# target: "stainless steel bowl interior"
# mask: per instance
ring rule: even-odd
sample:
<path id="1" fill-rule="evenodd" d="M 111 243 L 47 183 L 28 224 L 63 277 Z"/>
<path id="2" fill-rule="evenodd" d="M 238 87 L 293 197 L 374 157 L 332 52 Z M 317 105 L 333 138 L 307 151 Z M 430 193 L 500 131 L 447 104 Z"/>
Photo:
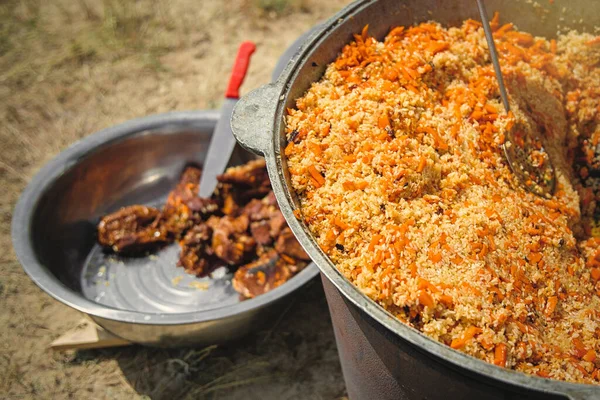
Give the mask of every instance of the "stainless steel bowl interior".
<path id="1" fill-rule="evenodd" d="M 261 87 L 241 99 L 234 111 L 232 122 L 234 133 L 240 144 L 252 151 L 265 156 L 271 179 L 281 209 L 294 233 L 324 275 L 357 307 L 386 328 L 390 334 L 394 334 L 426 352 L 435 359 L 494 382 L 498 385 L 529 388 L 548 393 L 566 394 L 571 398 L 600 398 L 600 393 L 597 387 L 543 379 L 500 368 L 463 354 L 431 339 L 402 323 L 364 295 L 342 276 L 316 243 L 306 226 L 293 215 L 293 210 L 298 207 L 298 201 L 292 190 L 283 149 L 286 144 L 285 131 L 285 109 L 295 105 L 295 99 L 299 97 L 310 87 L 311 83 L 320 79 L 328 63 L 333 61 L 346 43 L 352 40 L 352 36 L 368 24 L 370 34 L 381 40 L 393 26 L 410 25 L 432 19 L 446 25 L 458 25 L 467 18 L 477 19 L 477 3 L 471 0 L 446 1 L 434 0 L 374 0 L 368 1 L 364 0 L 353 3 L 331 18 L 305 42 L 304 46 L 293 56 L 277 82 Z M 568 5 L 519 1 L 488 0 L 486 4 L 488 12 L 500 11 L 501 19 L 512 22 L 519 28 L 542 36 L 553 37 L 560 31 L 571 29 L 590 32 L 600 25 L 600 2 L 590 2 L 585 0 L 571 1 Z M 256 137 L 255 132 L 268 133 Z"/>
<path id="2" fill-rule="evenodd" d="M 36 175 L 23 193 L 15 209 L 12 226 L 13 242 L 19 260 L 34 282 L 53 297 L 72 307 L 89 314 L 111 331 L 129 339 L 145 343 L 167 345 L 182 344 L 173 339 L 180 335 L 185 336 L 184 343 L 220 341 L 243 334 L 266 308 L 301 286 L 318 273 L 313 264 L 282 286 L 254 299 L 242 301 L 228 282 L 229 275 L 224 274 L 219 278 L 201 279 L 185 274 L 176 264 L 178 251 L 176 243 L 151 257 L 126 259 L 105 254 L 96 244 L 96 224 L 101 216 L 128 204 L 160 205 L 176 183 L 184 166 L 191 162 L 202 163 L 219 114 L 213 111 L 172 113 L 137 119 L 94 134 L 73 145 L 49 163 Z M 256 157 L 238 148 L 234 153 L 231 164 L 238 164 Z"/>

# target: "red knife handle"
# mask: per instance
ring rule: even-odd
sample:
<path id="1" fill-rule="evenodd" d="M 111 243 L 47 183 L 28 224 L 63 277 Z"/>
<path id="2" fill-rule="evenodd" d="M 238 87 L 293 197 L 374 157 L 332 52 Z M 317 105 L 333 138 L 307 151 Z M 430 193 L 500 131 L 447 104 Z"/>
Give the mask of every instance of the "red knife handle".
<path id="1" fill-rule="evenodd" d="M 241 44 L 238 51 L 234 66 L 232 71 L 227 89 L 225 94 L 226 98 L 239 99 L 239 89 L 243 82 L 247 72 L 251 55 L 255 51 L 256 47 L 254 43 L 249 41 L 246 41 Z"/>

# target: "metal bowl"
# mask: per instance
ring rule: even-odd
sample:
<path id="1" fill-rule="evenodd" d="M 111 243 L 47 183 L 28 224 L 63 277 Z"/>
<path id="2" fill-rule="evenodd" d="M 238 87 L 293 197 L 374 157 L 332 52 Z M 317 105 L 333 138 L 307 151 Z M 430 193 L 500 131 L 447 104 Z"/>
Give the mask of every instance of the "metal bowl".
<path id="1" fill-rule="evenodd" d="M 20 197 L 13 214 L 12 235 L 17 256 L 26 272 L 37 285 L 57 300 L 87 314 L 101 326 L 120 337 L 136 343 L 160 346 L 218 343 L 242 336 L 260 324 L 260 320 L 268 317 L 287 296 L 317 275 L 318 269 L 312 264 L 283 285 L 257 298 L 242 301 L 230 284 L 230 274 L 223 269 L 221 276 L 210 278 L 196 278 L 175 267 L 180 246 L 174 244 L 149 257 L 139 258 L 124 258 L 104 253 L 96 243 L 96 226 L 100 217 L 125 205 L 144 204 L 159 206 L 176 183 L 185 164 L 189 162 L 202 163 L 219 115 L 216 111 L 176 112 L 136 119 L 98 132 L 71 146 L 46 165 L 32 180 Z M 232 164 L 242 163 L 256 157 L 238 148 L 232 158 Z"/>
<path id="2" fill-rule="evenodd" d="M 368 23 L 369 33 L 381 40 L 391 27 L 433 20 L 450 25 L 456 25 L 469 18 L 478 19 L 477 3 L 472 0 L 361 0 L 351 4 L 332 17 L 315 32 L 292 58 L 278 80 L 249 93 L 237 104 L 232 117 L 232 128 L 239 143 L 246 148 L 265 157 L 272 184 L 281 209 L 295 235 L 322 273 L 348 393 L 352 399 L 446 399 L 450 398 L 501 399 L 527 398 L 532 399 L 600 399 L 600 387 L 541 378 L 498 367 L 455 350 L 404 324 L 364 294 L 342 275 L 318 245 L 306 225 L 294 217 L 293 210 L 299 206 L 291 185 L 283 150 L 286 144 L 285 131 L 285 109 L 295 106 L 295 99 L 303 95 L 312 83 L 320 79 L 329 63 L 335 60 L 341 49 Z M 502 17 L 509 19 L 521 29 L 552 38 L 560 28 L 563 32 L 573 29 L 591 32 L 600 25 L 600 3 L 586 0 L 572 0 L 566 6 L 559 2 L 543 2 L 487 0 L 488 11 L 500 11 Z"/>

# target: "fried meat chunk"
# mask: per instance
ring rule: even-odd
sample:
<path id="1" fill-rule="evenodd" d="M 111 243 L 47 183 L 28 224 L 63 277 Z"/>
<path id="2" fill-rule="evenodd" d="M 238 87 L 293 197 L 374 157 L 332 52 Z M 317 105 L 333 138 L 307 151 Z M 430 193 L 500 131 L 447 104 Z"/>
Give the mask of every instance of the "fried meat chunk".
<path id="1" fill-rule="evenodd" d="M 156 224 L 157 219 L 161 212 L 155 208 L 138 205 L 132 206 L 124 207 L 117 211 L 102 218 L 98 226 L 98 240 L 101 245 L 111 249 L 116 253 L 135 254 L 143 252 L 165 243 L 168 242 L 167 233 L 160 225 Z"/>

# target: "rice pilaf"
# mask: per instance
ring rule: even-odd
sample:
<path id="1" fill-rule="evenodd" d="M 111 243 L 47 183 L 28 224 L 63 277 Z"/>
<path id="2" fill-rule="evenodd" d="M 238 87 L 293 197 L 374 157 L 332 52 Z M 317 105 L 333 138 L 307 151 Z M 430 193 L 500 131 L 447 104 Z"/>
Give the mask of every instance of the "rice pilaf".
<path id="1" fill-rule="evenodd" d="M 285 150 L 293 187 L 302 205 L 295 215 L 306 223 L 319 244 L 339 270 L 363 292 L 406 323 L 438 341 L 499 366 L 561 380 L 597 384 L 600 379 L 600 241 L 591 235 L 597 188 L 587 180 L 591 166 L 574 163 L 589 156 L 600 136 L 600 39 L 589 34 L 570 33 L 549 41 L 518 30 L 510 24 L 500 25 L 497 14 L 491 21 L 509 94 L 511 113 L 503 110 L 481 23 L 466 20 L 461 27 L 444 28 L 433 21 L 410 27 L 394 27 L 381 43 L 368 35 L 368 26 L 350 42 L 317 82 L 288 111 L 286 131 L 289 143 Z M 526 131 L 542 140 L 544 152 L 532 155 L 540 167 L 550 159 L 556 171 L 556 191 L 550 200 L 527 192 L 512 173 L 500 149 L 510 130 Z"/>

